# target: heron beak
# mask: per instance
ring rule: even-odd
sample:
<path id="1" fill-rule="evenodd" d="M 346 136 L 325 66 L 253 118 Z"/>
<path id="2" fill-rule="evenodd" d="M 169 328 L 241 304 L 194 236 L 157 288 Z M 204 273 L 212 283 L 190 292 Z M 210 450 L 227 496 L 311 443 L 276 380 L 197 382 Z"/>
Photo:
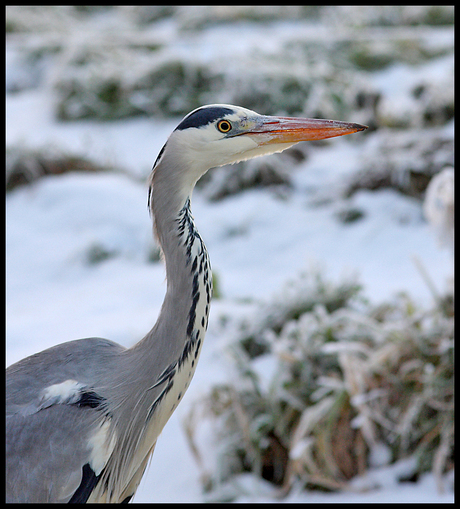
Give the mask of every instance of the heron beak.
<path id="1" fill-rule="evenodd" d="M 317 119 L 285 117 L 264 117 L 255 127 L 246 133 L 255 136 L 259 145 L 278 144 L 283 144 L 287 143 L 292 144 L 302 141 L 307 141 L 325 139 L 350 134 L 364 130 L 368 128 L 367 126 L 354 123 L 350 123 L 341 121 Z"/>

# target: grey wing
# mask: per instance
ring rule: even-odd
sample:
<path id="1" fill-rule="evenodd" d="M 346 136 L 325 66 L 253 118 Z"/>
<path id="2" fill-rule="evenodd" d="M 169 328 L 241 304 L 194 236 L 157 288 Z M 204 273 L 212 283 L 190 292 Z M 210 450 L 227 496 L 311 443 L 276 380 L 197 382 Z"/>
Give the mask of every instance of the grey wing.
<path id="1" fill-rule="evenodd" d="M 37 502 L 67 502 L 73 497 L 78 497 L 81 502 L 85 502 L 97 482 L 97 475 L 91 467 L 91 452 L 88 446 L 91 436 L 95 434 L 94 418 L 78 415 L 83 411 L 73 406 L 56 404 L 34 414 L 26 416 L 17 414 L 7 417 L 6 457 L 6 502 L 26 503 Z"/>
<path id="2" fill-rule="evenodd" d="M 109 432 L 111 418 L 107 408 L 107 401 L 88 380 L 101 363 L 121 351 L 123 347 L 104 340 L 90 339 L 64 344 L 23 360 L 7 369 L 6 467 L 6 502 L 86 502 L 97 483 L 101 472 L 111 452 L 111 440 Z"/>

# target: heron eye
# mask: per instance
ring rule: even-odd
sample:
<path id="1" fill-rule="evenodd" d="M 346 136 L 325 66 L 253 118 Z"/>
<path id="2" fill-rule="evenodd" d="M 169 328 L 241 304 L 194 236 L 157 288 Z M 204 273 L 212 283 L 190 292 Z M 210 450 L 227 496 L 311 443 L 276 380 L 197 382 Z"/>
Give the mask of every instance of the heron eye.
<path id="1" fill-rule="evenodd" d="M 232 128 L 231 123 L 225 120 L 222 120 L 218 122 L 217 127 L 218 130 L 223 133 L 228 133 Z"/>

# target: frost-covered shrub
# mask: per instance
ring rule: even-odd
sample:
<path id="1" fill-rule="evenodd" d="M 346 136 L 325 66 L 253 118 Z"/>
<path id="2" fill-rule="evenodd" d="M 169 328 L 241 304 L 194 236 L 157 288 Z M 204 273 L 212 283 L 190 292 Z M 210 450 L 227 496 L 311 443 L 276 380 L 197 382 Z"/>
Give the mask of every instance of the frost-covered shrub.
<path id="1" fill-rule="evenodd" d="M 187 30 L 201 30 L 204 28 L 218 24 L 229 23 L 237 21 L 266 23 L 272 21 L 282 20 L 315 19 L 319 14 L 321 8 L 314 6 L 282 6 L 270 5 L 266 6 L 228 5 L 225 6 L 211 5 L 205 6 L 177 6 L 176 15 L 182 29 Z"/>
<path id="2" fill-rule="evenodd" d="M 233 324 L 236 338 L 231 347 L 236 371 L 231 381 L 214 386 L 200 404 L 194 404 L 187 431 L 197 457 L 203 458 L 194 434 L 204 427 L 207 431 L 206 453 L 208 464 L 202 461 L 204 486 L 218 498 L 220 486 L 230 486 L 232 477 L 247 471 L 268 480 L 286 492 L 292 485 L 328 489 L 343 489 L 349 480 L 372 466 L 380 466 L 411 456 L 416 458 L 410 477 L 431 469 L 438 476 L 453 466 L 453 317 L 446 315 L 441 306 L 425 311 L 416 309 L 410 299 L 404 296 L 376 307 L 365 302 L 360 296 L 357 285 L 349 282 L 338 286 L 327 283 L 320 277 L 303 276 L 298 284 L 287 289 L 284 301 L 276 300 L 245 323 Z M 254 355 L 247 347 L 247 328 L 257 330 L 264 339 L 264 353 Z M 209 459 L 210 450 L 216 450 L 216 457 Z"/>
<path id="3" fill-rule="evenodd" d="M 57 115 L 59 119 L 95 118 L 110 120 L 146 113 L 146 102 L 142 95 L 142 87 L 136 87 L 136 83 L 152 69 L 152 54 L 159 48 L 151 43 L 140 45 L 131 45 L 128 40 L 119 39 L 115 41 L 101 37 L 98 41 L 81 42 L 69 48 L 61 58 L 59 69 L 54 75 L 53 84 L 58 96 L 57 105 Z"/>
<path id="4" fill-rule="evenodd" d="M 45 83 L 55 92 L 57 117 L 61 119 L 95 118 L 102 119 L 117 119 L 140 114 L 183 115 L 200 105 L 212 102 L 234 103 L 268 114 L 280 113 L 328 118 L 349 118 L 370 126 L 413 127 L 440 125 L 453 118 L 453 70 L 451 76 L 444 71 L 453 66 L 453 38 L 441 37 L 433 44 L 433 34 L 408 29 L 406 25 L 453 25 L 453 9 L 449 6 L 323 6 L 20 6 L 7 6 L 8 46 L 18 53 L 14 58 L 27 76 L 14 79 L 13 54 L 8 50 L 8 90 L 14 91 Z M 268 49 L 254 41 L 243 51 L 237 51 L 234 58 L 223 58 L 219 51 L 221 41 L 212 36 L 212 31 L 222 24 L 239 25 L 278 22 L 305 22 L 305 33 L 294 29 L 291 37 L 283 33 Z M 426 67 L 410 87 L 390 87 L 373 79 L 376 72 L 395 66 Z M 209 30 L 209 43 L 196 44 L 196 39 Z M 445 68 L 430 65 L 435 58 L 445 58 Z M 56 70 L 48 77 L 46 71 L 50 62 L 57 63 Z M 168 18 L 172 28 L 166 35 L 161 24 Z M 192 52 L 182 51 L 191 41 L 196 49 Z M 217 46 L 216 51 L 208 51 L 214 42 Z M 311 31 L 313 25 L 326 30 Z"/>
<path id="5" fill-rule="evenodd" d="M 428 221 L 436 232 L 440 245 L 449 247 L 453 253 L 454 246 L 454 235 L 455 229 L 454 224 L 455 210 L 454 181 L 454 168 L 450 166 L 446 166 L 442 171 L 438 173 L 432 178 L 426 191 L 423 207 L 425 216 Z"/>
<path id="6" fill-rule="evenodd" d="M 318 274 L 310 274 L 304 273 L 295 281 L 290 282 L 281 293 L 263 307 L 258 318 L 242 324 L 239 340 L 248 355 L 253 357 L 271 350 L 272 334 L 278 334 L 287 322 L 298 319 L 302 315 L 311 311 L 318 305 L 323 306 L 329 313 L 344 306 L 351 300 L 355 298 L 360 288 L 359 284 L 353 280 L 334 285 L 327 282 Z"/>
<path id="7" fill-rule="evenodd" d="M 415 198 L 422 198 L 431 178 L 447 166 L 454 166 L 454 147 L 453 134 L 447 133 L 443 130 L 421 130 L 397 131 L 385 130 L 370 151 L 363 151 L 361 168 L 358 172 L 346 177 L 343 183 L 343 194 L 348 197 L 352 195 L 359 189 L 368 189 L 372 190 L 390 187 Z"/>
<path id="8" fill-rule="evenodd" d="M 233 166 L 226 166 L 214 169 L 201 178 L 197 186 L 202 188 L 205 196 L 211 200 L 218 200 L 230 195 L 237 194 L 243 190 L 258 187 L 269 187 L 274 188 L 281 193 L 292 186 L 291 182 L 293 169 L 298 162 L 304 160 L 305 156 L 303 152 L 294 148 L 283 153 L 241 162 Z"/>
<path id="9" fill-rule="evenodd" d="M 29 184 L 46 175 L 57 175 L 72 172 L 91 172 L 108 171 L 108 168 L 99 165 L 79 155 L 60 152 L 56 150 L 42 151 L 29 149 L 22 147 L 10 147 L 6 153 L 6 190 L 8 191 L 20 185 Z"/>
<path id="10" fill-rule="evenodd" d="M 443 6 L 439 5 L 429 6 L 410 5 L 374 6 L 371 8 L 364 6 L 326 6 L 322 8 L 321 13 L 324 18 L 328 20 L 331 25 L 344 25 L 353 27 L 374 26 L 382 26 L 386 27 L 401 26 L 432 25 L 436 26 L 441 25 L 451 25 L 454 21 L 454 11 L 453 6 Z"/>

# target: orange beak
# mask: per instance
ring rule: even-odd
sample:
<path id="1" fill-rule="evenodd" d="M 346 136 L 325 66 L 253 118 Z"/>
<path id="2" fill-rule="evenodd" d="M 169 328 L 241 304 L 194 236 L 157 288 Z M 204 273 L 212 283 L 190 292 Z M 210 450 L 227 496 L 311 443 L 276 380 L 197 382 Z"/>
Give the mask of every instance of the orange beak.
<path id="1" fill-rule="evenodd" d="M 249 135 L 256 135 L 259 144 L 262 145 L 278 143 L 282 144 L 287 143 L 293 144 L 302 141 L 307 141 L 325 139 L 355 133 L 367 129 L 367 126 L 354 123 L 350 123 L 341 121 L 316 119 L 287 117 L 278 117 L 264 116 L 259 124 L 245 133 Z"/>

